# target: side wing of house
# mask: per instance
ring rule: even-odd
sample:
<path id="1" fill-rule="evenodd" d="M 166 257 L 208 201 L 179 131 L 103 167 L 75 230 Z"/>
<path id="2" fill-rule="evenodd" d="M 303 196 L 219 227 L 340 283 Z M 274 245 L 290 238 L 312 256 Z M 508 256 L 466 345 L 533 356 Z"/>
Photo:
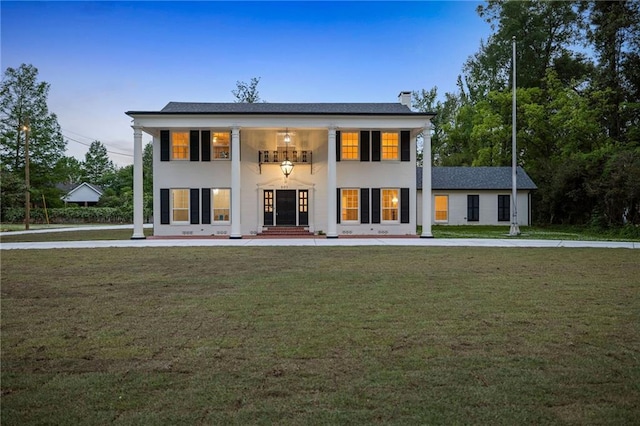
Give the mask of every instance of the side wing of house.
<path id="1" fill-rule="evenodd" d="M 511 208 L 512 196 L 510 186 L 510 178 L 511 168 L 505 167 L 433 167 L 433 179 L 434 185 L 432 190 L 433 210 L 433 224 L 450 225 L 509 225 L 511 220 Z M 518 174 L 517 205 L 518 225 L 526 226 L 531 224 L 531 193 L 536 187 L 524 170 L 519 167 Z M 423 194 L 418 191 L 419 205 Z M 418 211 L 418 218 L 422 217 Z"/>

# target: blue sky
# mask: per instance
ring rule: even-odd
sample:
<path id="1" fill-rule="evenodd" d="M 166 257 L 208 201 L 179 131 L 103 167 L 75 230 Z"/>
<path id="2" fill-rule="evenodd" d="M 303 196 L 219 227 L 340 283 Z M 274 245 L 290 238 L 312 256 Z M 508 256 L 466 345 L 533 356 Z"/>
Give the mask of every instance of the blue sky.
<path id="1" fill-rule="evenodd" d="M 400 91 L 426 89 L 437 86 L 440 93 L 455 90 L 456 79 L 466 58 L 477 51 L 481 40 L 489 37 L 490 27 L 474 12 L 479 2 L 472 1 L 356 2 L 114 2 L 19 2 L 1 1 L 1 71 L 27 63 L 38 67 L 40 80 L 50 83 L 49 110 L 55 113 L 68 141 L 68 154 L 82 159 L 91 141 L 97 139 L 105 143 L 115 163 L 122 166 L 131 163 L 133 137 L 129 118 L 123 112 L 130 110 L 160 110 L 168 101 L 232 102 L 237 80 L 249 82 L 252 77 L 261 77 L 258 87 L 261 98 L 269 102 L 395 102 Z"/>

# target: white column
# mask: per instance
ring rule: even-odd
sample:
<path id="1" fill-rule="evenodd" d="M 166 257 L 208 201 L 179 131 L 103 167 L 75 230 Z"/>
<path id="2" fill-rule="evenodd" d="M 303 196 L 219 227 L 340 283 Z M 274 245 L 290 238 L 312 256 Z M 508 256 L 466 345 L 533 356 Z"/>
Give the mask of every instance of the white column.
<path id="1" fill-rule="evenodd" d="M 336 181 L 336 129 L 333 127 L 328 130 L 328 149 L 327 182 L 327 234 L 327 238 L 337 238 L 337 210 L 336 190 L 337 186 Z"/>
<path id="2" fill-rule="evenodd" d="M 241 227 L 241 175 L 240 152 L 240 142 L 239 127 L 232 127 L 231 148 L 231 233 L 230 238 L 234 239 L 238 239 L 242 238 Z"/>
<path id="3" fill-rule="evenodd" d="M 432 183 L 432 163 L 431 140 L 431 124 L 429 121 L 423 130 L 423 163 L 422 186 L 422 232 L 420 236 L 422 238 L 432 238 Z"/>
<path id="4" fill-rule="evenodd" d="M 131 239 L 145 239 L 143 224 L 144 215 L 143 210 L 144 206 L 143 201 L 143 186 L 142 137 L 142 130 L 140 126 L 133 124 L 134 134 L 134 149 L 133 182 L 133 234 Z"/>

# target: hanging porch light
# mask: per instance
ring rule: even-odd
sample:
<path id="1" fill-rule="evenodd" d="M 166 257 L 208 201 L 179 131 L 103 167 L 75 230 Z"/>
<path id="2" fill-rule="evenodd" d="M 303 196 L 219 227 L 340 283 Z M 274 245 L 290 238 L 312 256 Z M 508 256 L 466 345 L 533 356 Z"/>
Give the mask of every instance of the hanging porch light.
<path id="1" fill-rule="evenodd" d="M 294 166 L 292 162 L 289 160 L 288 155 L 288 144 L 290 143 L 291 139 L 291 138 L 288 132 L 288 127 L 287 129 L 284 137 L 285 147 L 285 159 L 280 165 L 280 167 L 286 179 L 290 175 L 292 171 Z"/>

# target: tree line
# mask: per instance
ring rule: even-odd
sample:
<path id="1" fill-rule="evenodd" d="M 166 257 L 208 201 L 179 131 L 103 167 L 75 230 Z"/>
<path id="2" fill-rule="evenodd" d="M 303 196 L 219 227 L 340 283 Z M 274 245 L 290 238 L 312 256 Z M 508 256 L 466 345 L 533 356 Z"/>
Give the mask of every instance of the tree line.
<path id="1" fill-rule="evenodd" d="M 56 114 L 48 111 L 47 100 L 50 84 L 38 80 L 38 69 L 32 65 L 23 64 L 17 68 L 7 68 L 0 89 L 0 181 L 1 201 L 0 220 L 16 220 L 16 212 L 24 208 L 26 191 L 25 162 L 26 139 L 29 139 L 29 175 L 31 199 L 34 208 L 46 206 L 50 208 L 63 207 L 62 194 L 73 186 L 85 182 L 100 187 L 103 193 L 98 206 L 119 209 L 118 217 L 126 217 L 132 209 L 133 166 L 117 168 L 109 158 L 106 146 L 97 139 L 91 143 L 83 161 L 66 155 L 66 144 Z M 152 174 L 152 148 L 149 144 L 144 150 L 146 208 L 151 210 Z"/>
<path id="2" fill-rule="evenodd" d="M 413 92 L 413 107 L 419 110 L 436 112 L 432 137 L 433 164 L 448 166 L 511 166 L 512 100 L 512 37 L 516 38 L 517 126 L 517 160 L 539 187 L 534 196 L 534 218 L 537 223 L 589 224 L 603 227 L 640 223 L 640 3 L 633 1 L 514 1 L 492 0 L 477 8 L 478 14 L 492 27 L 492 34 L 465 63 L 457 82 L 457 90 L 440 97 L 436 87 Z"/>
<path id="3" fill-rule="evenodd" d="M 516 38 L 517 124 L 517 160 L 538 185 L 534 198 L 533 220 L 540 224 L 588 224 L 602 227 L 640 224 L 640 1 L 519 1 L 491 0 L 477 8 L 479 16 L 491 26 L 493 32 L 466 61 L 458 78 L 456 91 L 440 95 L 436 87 L 413 92 L 413 109 L 435 112 L 432 133 L 432 164 L 447 166 L 507 166 L 511 164 L 511 103 L 512 37 Z M 24 206 L 25 126 L 28 117 L 31 158 L 31 194 L 36 204 L 43 196 L 49 206 L 56 207 L 62 203 L 56 184 L 87 181 L 105 188 L 101 205 L 131 208 L 133 171 L 131 165 L 118 169 L 110 162 L 105 145 L 94 140 L 83 162 L 65 155 L 66 144 L 55 114 L 47 110 L 48 83 L 38 81 L 36 67 L 24 65 L 6 70 L 0 89 L 0 173 L 3 218 L 6 208 Z M 261 102 L 257 86 L 260 79 L 254 78 L 248 83 L 238 81 L 232 93 L 238 102 Z M 144 151 L 145 207 L 150 212 L 152 205 L 152 149 L 149 144 Z"/>

